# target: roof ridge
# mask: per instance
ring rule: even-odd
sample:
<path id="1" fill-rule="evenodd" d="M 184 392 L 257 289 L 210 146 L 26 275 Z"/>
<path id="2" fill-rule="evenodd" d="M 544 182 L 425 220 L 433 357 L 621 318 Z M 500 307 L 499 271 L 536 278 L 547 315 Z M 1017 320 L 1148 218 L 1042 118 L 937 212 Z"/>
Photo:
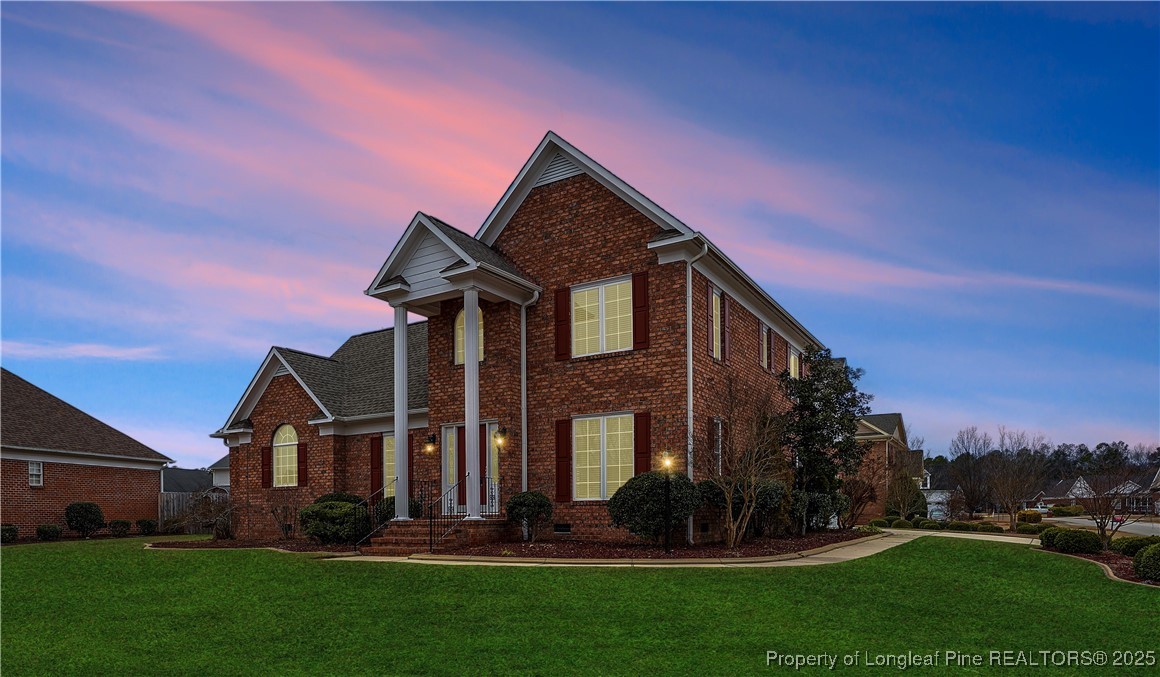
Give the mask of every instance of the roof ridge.
<path id="1" fill-rule="evenodd" d="M 272 346 L 273 350 L 283 351 L 283 350 L 311 357 L 315 357 L 321 359 L 334 362 L 338 364 L 342 364 L 339 361 L 335 360 L 331 357 L 320 355 L 297 349 L 281 346 Z"/>

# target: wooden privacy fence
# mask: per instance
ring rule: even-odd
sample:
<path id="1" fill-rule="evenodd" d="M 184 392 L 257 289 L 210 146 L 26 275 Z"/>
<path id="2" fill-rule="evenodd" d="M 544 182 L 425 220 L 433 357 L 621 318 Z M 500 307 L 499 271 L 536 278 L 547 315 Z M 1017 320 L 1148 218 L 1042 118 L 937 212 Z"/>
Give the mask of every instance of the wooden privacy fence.
<path id="1" fill-rule="evenodd" d="M 206 501 L 229 505 L 229 494 L 219 489 L 205 491 L 191 492 L 164 492 L 159 494 L 159 515 L 161 528 L 177 525 L 185 533 L 212 533 L 212 523 L 204 522 L 198 519 L 196 513 L 205 511 L 197 511 L 199 505 Z"/>

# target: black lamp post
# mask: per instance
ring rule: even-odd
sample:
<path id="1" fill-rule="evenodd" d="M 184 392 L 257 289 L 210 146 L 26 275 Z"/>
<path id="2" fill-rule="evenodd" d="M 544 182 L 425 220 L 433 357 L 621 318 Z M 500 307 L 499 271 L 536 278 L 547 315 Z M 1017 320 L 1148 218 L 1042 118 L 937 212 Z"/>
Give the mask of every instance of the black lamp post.
<path id="1" fill-rule="evenodd" d="M 663 464 L 665 472 L 665 500 L 664 547 L 666 553 L 671 553 L 671 480 L 672 458 L 666 454 L 663 460 Z"/>

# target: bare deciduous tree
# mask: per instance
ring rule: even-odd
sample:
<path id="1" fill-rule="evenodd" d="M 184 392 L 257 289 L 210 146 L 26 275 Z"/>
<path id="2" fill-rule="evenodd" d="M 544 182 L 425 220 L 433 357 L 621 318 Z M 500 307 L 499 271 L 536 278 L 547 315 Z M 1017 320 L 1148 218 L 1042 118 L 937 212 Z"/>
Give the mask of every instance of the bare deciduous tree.
<path id="1" fill-rule="evenodd" d="M 856 476 L 844 480 L 841 491 L 850 499 L 846 510 L 839 514 L 839 527 L 844 529 L 850 528 L 856 524 L 867 507 L 879 499 L 878 488 L 884 485 L 887 478 L 887 470 L 885 459 L 868 454 L 863 459 Z"/>
<path id="2" fill-rule="evenodd" d="M 998 449 L 988 455 L 991 495 L 993 499 L 1009 517 L 1011 530 L 1016 528 L 1017 513 L 1025 502 L 1040 488 L 1048 474 L 1048 460 L 1047 451 L 1051 446 L 1042 434 L 1033 435 L 1021 430 L 1012 430 L 999 425 L 998 434 Z"/>
<path id="3" fill-rule="evenodd" d="M 973 516 L 975 510 L 989 503 L 991 491 L 988 474 L 988 463 L 984 457 L 991 450 L 992 442 L 988 433 L 980 433 L 976 425 L 960 430 L 951 442 L 948 450 L 951 457 L 948 469 L 948 476 L 952 489 L 958 490 L 965 505 L 966 513 Z"/>
<path id="4" fill-rule="evenodd" d="M 899 463 L 893 474 L 888 491 L 887 502 L 888 509 L 896 510 L 901 518 L 909 519 L 914 513 L 919 512 L 925 502 L 925 498 L 921 492 L 914 478 L 905 464 Z"/>
<path id="5" fill-rule="evenodd" d="M 1132 481 L 1138 473 L 1135 467 L 1125 460 L 1099 468 L 1099 474 L 1084 475 L 1083 479 L 1087 486 L 1087 495 L 1079 497 L 1078 500 L 1092 520 L 1105 547 L 1123 526 L 1137 522 L 1144 518 L 1146 513 L 1133 513 L 1130 496 L 1133 491 Z"/>

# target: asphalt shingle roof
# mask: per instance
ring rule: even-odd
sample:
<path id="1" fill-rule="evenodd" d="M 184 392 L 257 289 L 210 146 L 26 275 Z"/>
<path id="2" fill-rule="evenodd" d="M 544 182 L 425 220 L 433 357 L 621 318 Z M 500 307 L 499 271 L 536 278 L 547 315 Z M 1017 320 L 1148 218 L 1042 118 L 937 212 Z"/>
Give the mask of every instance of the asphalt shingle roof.
<path id="1" fill-rule="evenodd" d="M 900 428 L 902 421 L 900 413 L 886 413 L 884 414 L 872 414 L 865 416 L 862 420 L 875 427 L 889 434 L 893 434 Z"/>
<path id="2" fill-rule="evenodd" d="M 169 462 L 171 459 L 5 369 L 0 369 L 0 402 L 2 406 L 2 425 L 0 429 L 0 443 L 4 446 L 110 455 Z"/>
<path id="3" fill-rule="evenodd" d="M 429 214 L 425 214 L 427 218 L 465 252 L 477 262 L 486 263 L 525 280 L 524 275 L 502 255 L 484 243 Z"/>
<path id="4" fill-rule="evenodd" d="M 227 454 L 217 461 L 208 467 L 209 470 L 229 470 L 229 455 Z"/>
<path id="5" fill-rule="evenodd" d="M 212 474 L 207 470 L 172 468 L 165 468 L 161 470 L 163 475 L 162 486 L 164 493 L 188 493 L 204 491 L 212 488 Z"/>

